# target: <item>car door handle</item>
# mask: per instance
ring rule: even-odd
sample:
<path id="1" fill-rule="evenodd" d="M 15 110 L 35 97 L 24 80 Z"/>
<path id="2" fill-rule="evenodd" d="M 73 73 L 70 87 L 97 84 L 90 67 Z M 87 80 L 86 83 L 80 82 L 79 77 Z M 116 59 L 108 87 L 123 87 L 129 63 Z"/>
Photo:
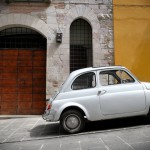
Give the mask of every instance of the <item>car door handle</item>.
<path id="1" fill-rule="evenodd" d="M 104 90 L 99 90 L 98 93 L 98 95 L 101 95 L 106 93 L 108 91 Z"/>

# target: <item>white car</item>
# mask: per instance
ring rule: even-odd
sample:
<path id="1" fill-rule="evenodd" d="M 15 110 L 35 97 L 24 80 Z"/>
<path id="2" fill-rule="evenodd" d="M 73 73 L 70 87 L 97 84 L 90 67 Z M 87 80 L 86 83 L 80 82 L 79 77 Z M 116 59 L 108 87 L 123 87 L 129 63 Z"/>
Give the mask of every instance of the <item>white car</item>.
<path id="1" fill-rule="evenodd" d="M 127 117 L 135 116 L 144 115 L 150 116 L 150 87 L 150 83 L 142 82 L 138 81 L 125 67 L 117 66 L 110 66 L 112 67 L 88 68 L 77 70 L 71 73 L 65 82 L 59 90 L 49 101 L 44 114 L 43 115 L 43 119 L 54 122 L 59 121 L 64 130 L 70 133 L 74 133 L 81 132 L 84 127 L 86 120 L 91 121 L 95 121 L 109 119 Z"/>

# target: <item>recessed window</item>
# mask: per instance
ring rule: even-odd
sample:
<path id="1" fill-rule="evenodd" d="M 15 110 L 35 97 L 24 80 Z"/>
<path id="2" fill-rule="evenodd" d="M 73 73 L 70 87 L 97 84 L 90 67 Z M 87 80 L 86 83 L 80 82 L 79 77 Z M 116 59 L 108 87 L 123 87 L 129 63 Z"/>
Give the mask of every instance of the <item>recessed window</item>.
<path id="1" fill-rule="evenodd" d="M 91 27 L 89 23 L 83 19 L 77 19 L 71 24 L 70 31 L 70 72 L 74 71 L 75 70 L 83 68 L 90 67 L 92 66 L 92 31 Z"/>

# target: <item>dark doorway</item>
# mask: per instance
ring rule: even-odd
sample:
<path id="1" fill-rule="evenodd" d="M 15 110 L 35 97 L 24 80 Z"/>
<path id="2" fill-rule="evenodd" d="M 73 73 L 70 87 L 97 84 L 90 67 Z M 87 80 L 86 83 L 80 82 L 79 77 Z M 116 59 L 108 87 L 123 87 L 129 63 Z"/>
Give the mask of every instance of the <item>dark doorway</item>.
<path id="1" fill-rule="evenodd" d="M 41 35 L 37 32 L 33 30 L 26 28 L 16 27 L 18 28 L 11 28 L 0 31 L 0 101 L 0 114 L 12 114 L 10 115 L 21 114 L 25 115 L 28 114 L 42 114 L 45 108 L 46 96 L 46 38 Z"/>

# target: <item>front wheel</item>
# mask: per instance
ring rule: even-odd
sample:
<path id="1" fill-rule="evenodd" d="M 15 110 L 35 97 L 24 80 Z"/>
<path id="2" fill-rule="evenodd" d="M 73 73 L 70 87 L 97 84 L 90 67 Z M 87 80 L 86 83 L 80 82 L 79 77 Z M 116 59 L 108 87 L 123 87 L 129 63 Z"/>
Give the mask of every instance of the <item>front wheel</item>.
<path id="1" fill-rule="evenodd" d="M 67 111 L 62 114 L 60 122 L 62 127 L 63 127 L 63 129 L 69 133 L 76 133 L 81 132 L 84 127 L 85 123 L 84 117 L 79 111 L 73 110 L 69 110 Z"/>

